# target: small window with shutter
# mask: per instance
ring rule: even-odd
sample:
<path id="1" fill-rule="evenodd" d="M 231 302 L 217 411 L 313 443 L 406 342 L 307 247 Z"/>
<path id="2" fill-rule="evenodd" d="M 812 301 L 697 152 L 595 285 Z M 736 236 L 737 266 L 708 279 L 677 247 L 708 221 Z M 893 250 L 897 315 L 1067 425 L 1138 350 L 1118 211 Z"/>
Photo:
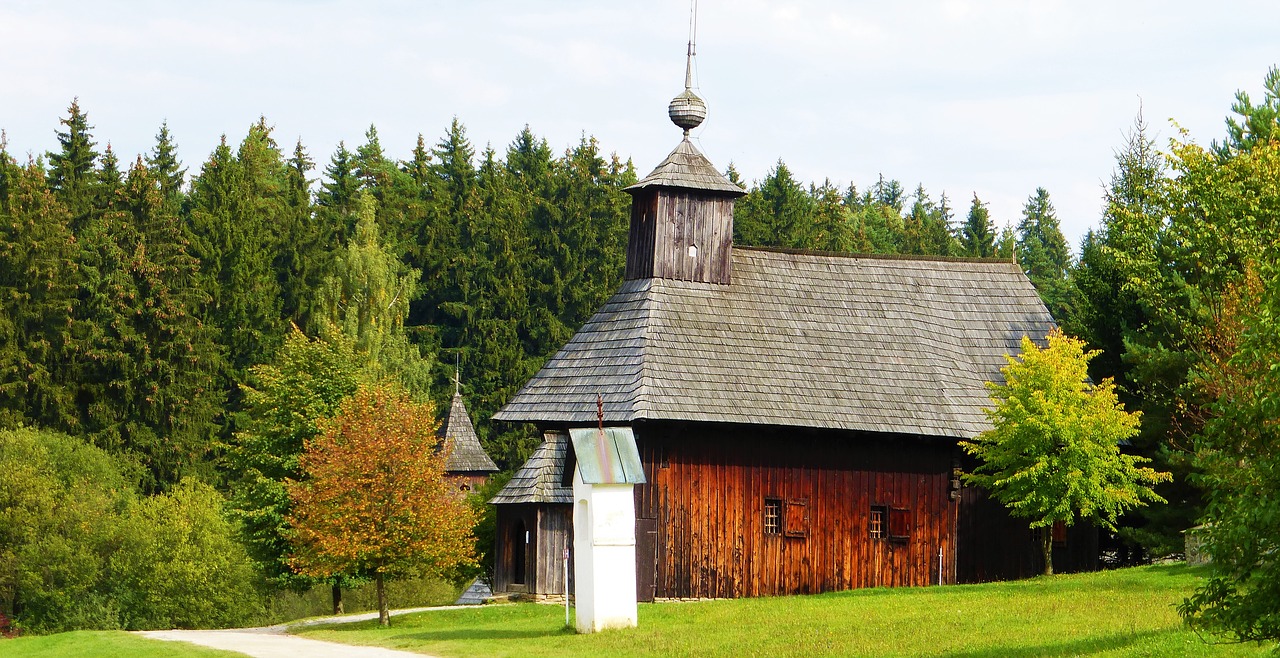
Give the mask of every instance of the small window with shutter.
<path id="1" fill-rule="evenodd" d="M 782 500 L 774 498 L 766 498 L 764 501 L 763 516 L 764 526 L 764 533 L 767 535 L 780 535 L 782 531 Z"/>
<path id="2" fill-rule="evenodd" d="M 1067 525 L 1062 521 L 1054 521 L 1052 528 L 1052 541 L 1054 546 L 1065 546 L 1067 542 Z"/>
<path id="3" fill-rule="evenodd" d="M 786 513 L 784 529 L 785 535 L 789 537 L 806 537 L 808 533 L 809 515 L 807 504 L 808 499 L 788 499 L 786 505 Z"/>
<path id="4" fill-rule="evenodd" d="M 905 541 L 910 537 L 911 519 L 911 512 L 909 508 L 893 507 L 888 508 L 888 535 L 890 540 L 895 541 Z"/>
<path id="5" fill-rule="evenodd" d="M 870 539 L 882 539 L 887 537 L 887 520 L 888 512 L 887 507 L 881 505 L 871 506 L 868 523 Z"/>

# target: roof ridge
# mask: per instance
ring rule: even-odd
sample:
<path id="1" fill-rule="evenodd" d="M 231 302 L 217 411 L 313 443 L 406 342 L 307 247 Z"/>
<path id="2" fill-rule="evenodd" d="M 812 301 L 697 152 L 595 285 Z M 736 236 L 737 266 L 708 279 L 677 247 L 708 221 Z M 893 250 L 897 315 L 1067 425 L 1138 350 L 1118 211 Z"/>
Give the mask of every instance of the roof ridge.
<path id="1" fill-rule="evenodd" d="M 894 254 L 883 254 L 830 251 L 779 247 L 751 246 L 734 243 L 733 249 L 754 252 L 827 257 L 904 261 L 971 263 L 1017 265 L 1006 258 L 998 258 L 955 256 Z"/>
<path id="2" fill-rule="evenodd" d="M 657 309 L 653 303 L 654 284 L 655 278 L 649 278 L 640 306 L 645 321 L 639 339 L 639 351 L 642 357 L 637 389 L 632 399 L 629 423 L 653 411 L 653 406 L 651 400 L 651 392 L 655 387 L 654 376 L 652 372 L 652 360 L 649 355 L 650 341 L 650 333 L 654 327 L 653 321 L 657 313 Z"/>

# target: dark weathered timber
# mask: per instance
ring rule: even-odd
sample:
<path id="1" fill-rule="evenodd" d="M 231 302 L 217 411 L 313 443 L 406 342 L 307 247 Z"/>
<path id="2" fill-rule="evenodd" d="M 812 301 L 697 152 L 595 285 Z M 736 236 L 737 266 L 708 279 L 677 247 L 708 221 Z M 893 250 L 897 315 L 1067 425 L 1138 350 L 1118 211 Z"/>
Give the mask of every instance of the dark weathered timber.
<path id="1" fill-rule="evenodd" d="M 636 192 L 632 207 L 631 231 L 625 275 L 627 279 L 659 278 L 706 283 L 729 284 L 733 210 L 734 202 L 732 197 L 678 189 L 648 188 Z"/>
<path id="2" fill-rule="evenodd" d="M 625 276 L 629 280 L 656 278 L 703 283 L 730 284 L 734 199 L 745 194 L 741 188 L 727 179 L 686 139 L 650 174 L 626 190 L 633 195 L 631 220 Z"/>
<path id="3" fill-rule="evenodd" d="M 1043 573 L 1043 559 L 1038 531 L 1030 530 L 1027 519 L 1013 518 L 1002 505 L 977 488 L 964 487 L 958 502 L 957 517 L 958 554 L 957 559 L 958 583 L 973 583 L 1009 580 L 1034 576 Z M 1098 529 L 1090 523 L 1080 522 L 1066 530 L 1066 541 L 1053 547 L 1054 570 L 1057 574 L 1096 570 L 1098 565 Z"/>
<path id="4" fill-rule="evenodd" d="M 499 505 L 497 509 L 497 539 L 493 591 L 500 593 L 523 593 L 543 597 L 564 595 L 566 587 L 563 568 L 563 551 L 572 546 L 571 504 L 530 504 Z M 573 582 L 570 568 L 570 589 Z"/>

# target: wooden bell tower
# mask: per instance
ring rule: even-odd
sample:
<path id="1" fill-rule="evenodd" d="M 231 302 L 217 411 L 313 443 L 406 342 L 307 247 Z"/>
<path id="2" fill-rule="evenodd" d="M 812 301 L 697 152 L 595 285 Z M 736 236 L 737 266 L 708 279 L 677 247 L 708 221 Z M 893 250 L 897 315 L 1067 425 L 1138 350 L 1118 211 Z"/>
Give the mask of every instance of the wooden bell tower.
<path id="1" fill-rule="evenodd" d="M 661 278 L 720 284 L 730 283 L 730 260 L 732 244 L 734 199 L 745 194 L 744 190 L 720 174 L 689 140 L 689 131 L 702 123 L 706 115 L 706 105 L 692 90 L 692 62 L 694 47 L 691 39 L 687 55 L 685 90 L 669 104 L 669 118 L 684 131 L 684 138 L 674 151 L 645 178 L 625 190 L 633 195 L 625 279 Z"/>

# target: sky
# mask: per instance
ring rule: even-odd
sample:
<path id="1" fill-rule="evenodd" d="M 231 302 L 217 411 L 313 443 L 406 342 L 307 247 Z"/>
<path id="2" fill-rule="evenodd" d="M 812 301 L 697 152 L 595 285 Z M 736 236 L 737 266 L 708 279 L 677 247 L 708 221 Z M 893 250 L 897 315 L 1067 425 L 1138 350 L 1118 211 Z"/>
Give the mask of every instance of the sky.
<path id="1" fill-rule="evenodd" d="M 760 180 L 781 160 L 799 180 L 867 187 L 882 174 L 911 190 L 921 183 L 935 200 L 944 192 L 961 220 L 976 193 L 999 225 L 1017 222 L 1026 199 L 1040 186 L 1048 189 L 1068 240 L 1074 245 L 1100 221 L 1104 186 L 1139 110 L 1162 149 L 1182 130 L 1201 145 L 1220 138 L 1237 89 L 1260 99 L 1263 76 L 1279 59 L 1280 2 L 1053 1 L 913 2 L 702 0 L 698 7 L 695 89 L 708 103 L 708 119 L 692 135 L 699 148 L 721 170 L 732 163 L 747 180 Z M 604 150 L 632 160 L 642 176 L 676 147 L 681 133 L 666 119 L 666 104 L 682 89 L 690 12 L 689 0 L 562 2 L 291 1 L 263 0 L 94 2 L 0 0 L 0 121 L 11 154 L 21 159 L 58 148 L 55 134 L 72 98 L 78 97 L 101 148 L 109 141 L 123 162 L 151 149 L 160 124 L 166 120 L 193 175 L 224 135 L 236 144 L 261 115 L 287 151 L 299 138 L 323 167 L 341 139 L 353 149 L 373 124 L 389 157 L 407 159 L 419 133 L 436 143 L 457 116 L 478 150 L 489 144 L 501 154 L 526 124 L 558 153 L 593 135 Z"/>

